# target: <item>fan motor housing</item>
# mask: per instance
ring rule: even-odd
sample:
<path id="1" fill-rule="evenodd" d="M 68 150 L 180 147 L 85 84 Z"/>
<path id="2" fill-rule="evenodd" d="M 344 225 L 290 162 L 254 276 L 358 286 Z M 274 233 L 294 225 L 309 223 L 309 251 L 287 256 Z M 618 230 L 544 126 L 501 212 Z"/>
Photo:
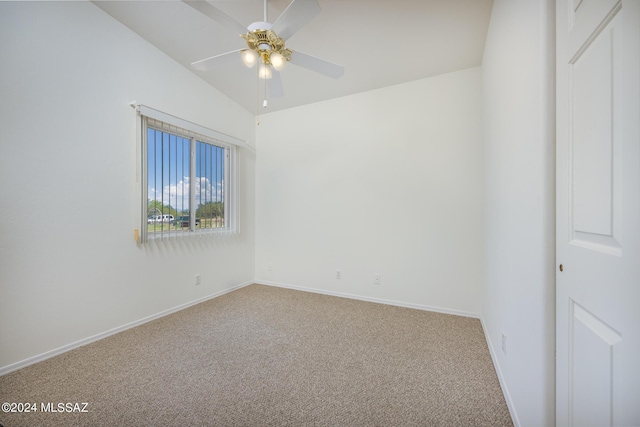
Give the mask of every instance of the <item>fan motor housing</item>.
<path id="1" fill-rule="evenodd" d="M 245 40 L 249 49 L 256 50 L 260 55 L 265 64 L 270 64 L 270 55 L 272 52 L 276 52 L 282 55 L 286 61 L 290 61 L 291 54 L 294 53 L 289 49 L 285 48 L 285 41 L 270 29 L 272 25 L 267 22 L 254 22 L 248 27 L 249 32 L 241 35 Z"/>

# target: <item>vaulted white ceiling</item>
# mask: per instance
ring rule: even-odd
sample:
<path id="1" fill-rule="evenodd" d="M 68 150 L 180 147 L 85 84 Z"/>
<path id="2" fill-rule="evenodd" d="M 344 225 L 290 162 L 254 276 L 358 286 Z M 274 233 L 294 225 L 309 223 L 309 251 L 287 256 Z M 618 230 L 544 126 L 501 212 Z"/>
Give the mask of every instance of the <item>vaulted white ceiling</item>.
<path id="1" fill-rule="evenodd" d="M 259 109 L 261 114 L 402 83 L 480 65 L 491 12 L 492 0 L 318 0 L 323 11 L 287 41 L 287 47 L 345 66 L 345 76 L 335 80 L 289 63 L 281 73 L 285 96 L 274 100 L 267 93 L 268 107 L 265 111 L 261 106 L 265 95 L 263 82 L 258 85 L 256 69 L 248 69 L 243 65 L 239 56 L 235 62 L 204 72 L 194 70 L 190 65 L 194 61 L 246 47 L 244 39 L 182 2 L 175 1 L 94 1 L 98 6 L 172 58 L 186 67 L 252 113 Z M 228 0 L 209 2 L 245 26 L 263 19 L 263 0 Z M 268 22 L 274 22 L 291 0 L 268 0 Z"/>

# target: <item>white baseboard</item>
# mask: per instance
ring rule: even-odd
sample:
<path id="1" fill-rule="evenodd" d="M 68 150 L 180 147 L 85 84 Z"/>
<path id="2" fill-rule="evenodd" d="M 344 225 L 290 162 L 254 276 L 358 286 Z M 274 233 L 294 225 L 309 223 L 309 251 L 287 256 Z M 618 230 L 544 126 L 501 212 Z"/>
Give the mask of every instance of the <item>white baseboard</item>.
<path id="1" fill-rule="evenodd" d="M 457 310 L 411 303 L 365 296 L 325 290 L 275 282 L 256 279 L 255 283 L 265 285 L 304 291 L 321 294 L 346 298 L 384 304 L 427 311 L 442 313 L 474 318 L 480 318 L 479 314 Z"/>
<path id="2" fill-rule="evenodd" d="M 506 402 L 515 427 L 520 427 L 521 425 L 517 416 L 516 410 L 505 381 L 499 365 L 497 356 L 496 355 L 495 348 L 492 343 L 489 332 L 485 324 L 484 320 L 481 315 L 479 318 L 482 326 L 494 367 L 496 371 L 503 394 L 505 397 Z"/>
<path id="3" fill-rule="evenodd" d="M 192 306 L 220 296 L 254 283 L 254 281 L 249 281 L 198 299 L 177 306 L 126 324 L 103 332 L 60 347 L 6 366 L 0 368 L 0 376 L 4 375 L 25 367 L 45 360 L 74 349 L 91 343 L 115 334 L 182 310 Z"/>

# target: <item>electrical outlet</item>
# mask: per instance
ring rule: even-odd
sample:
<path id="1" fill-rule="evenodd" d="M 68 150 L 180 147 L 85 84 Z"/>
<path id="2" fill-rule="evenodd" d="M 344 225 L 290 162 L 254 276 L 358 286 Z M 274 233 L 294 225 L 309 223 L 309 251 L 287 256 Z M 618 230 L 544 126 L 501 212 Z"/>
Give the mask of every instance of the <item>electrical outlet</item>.
<path id="1" fill-rule="evenodd" d="M 341 279 L 342 277 L 341 270 L 336 270 L 336 279 Z"/>
<path id="2" fill-rule="evenodd" d="M 505 333 L 502 333 L 502 351 L 505 356 L 506 354 L 507 337 Z"/>
<path id="3" fill-rule="evenodd" d="M 380 274 L 374 274 L 373 283 L 375 285 L 380 285 L 381 283 L 381 279 Z"/>
<path id="4" fill-rule="evenodd" d="M 271 263 L 269 263 L 267 269 L 268 267 L 268 271 L 273 271 L 273 267 Z"/>
<path id="5" fill-rule="evenodd" d="M 201 278 L 200 274 L 196 274 L 195 277 L 195 285 L 200 285 L 201 283 Z"/>

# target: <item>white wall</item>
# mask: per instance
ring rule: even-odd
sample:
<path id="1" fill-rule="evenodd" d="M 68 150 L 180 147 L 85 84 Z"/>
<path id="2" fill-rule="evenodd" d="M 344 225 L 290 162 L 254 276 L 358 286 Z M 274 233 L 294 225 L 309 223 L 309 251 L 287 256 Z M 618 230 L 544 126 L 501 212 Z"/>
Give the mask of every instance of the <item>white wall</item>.
<path id="1" fill-rule="evenodd" d="M 89 2 L 0 2 L 0 183 L 0 199 L 0 371 L 53 350 L 253 280 L 255 153 L 240 149 L 241 177 L 242 232 L 237 236 L 151 244 L 138 247 L 133 238 L 133 229 L 139 226 L 136 173 L 137 159 L 134 110 L 127 104 L 133 100 L 254 143 L 255 125 L 252 116 Z M 202 274 L 202 284 L 195 287 L 194 274 Z"/>
<path id="2" fill-rule="evenodd" d="M 554 411 L 555 288 L 554 279 L 555 163 L 554 32 L 554 2 L 550 0 L 495 0 L 482 66 L 485 160 L 485 288 L 483 294 L 482 319 L 513 415 L 520 426 L 551 426 L 555 424 Z M 501 335 L 503 331 L 507 336 L 506 356 L 501 350 Z"/>
<path id="3" fill-rule="evenodd" d="M 264 115 L 257 130 L 256 277 L 259 282 L 308 288 L 321 292 L 338 293 L 473 314 L 479 314 L 482 273 L 482 164 L 480 86 L 480 68 L 473 68 L 432 78 Z M 372 285 L 374 274 L 381 274 L 381 286 Z M 342 270 L 342 280 L 335 279 L 337 269 Z"/>

